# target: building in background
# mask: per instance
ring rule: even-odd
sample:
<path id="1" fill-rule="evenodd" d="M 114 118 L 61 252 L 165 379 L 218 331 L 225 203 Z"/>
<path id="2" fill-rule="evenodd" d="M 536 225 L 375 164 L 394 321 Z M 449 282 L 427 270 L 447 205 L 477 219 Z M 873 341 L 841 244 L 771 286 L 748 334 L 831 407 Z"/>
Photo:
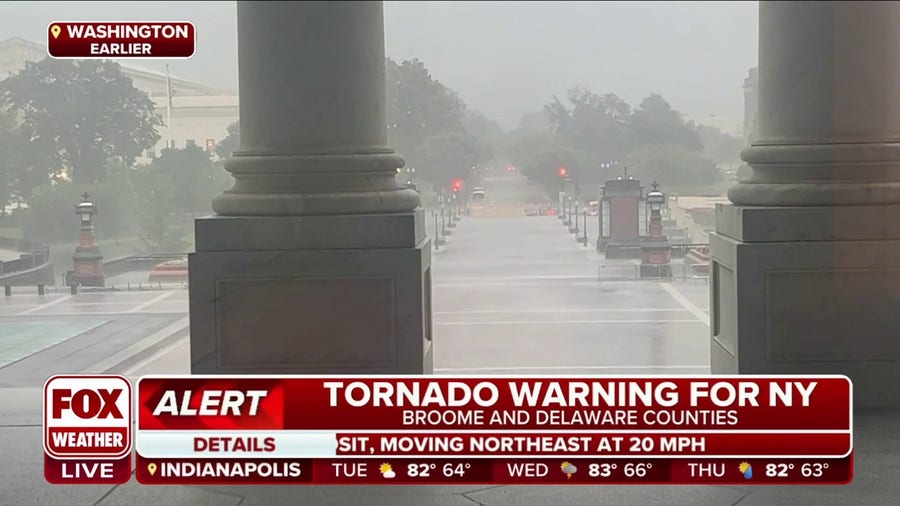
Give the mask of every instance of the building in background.
<path id="1" fill-rule="evenodd" d="M 218 89 L 198 83 L 169 76 L 164 72 L 141 68 L 129 62 L 120 63 L 124 74 L 131 78 L 135 87 L 147 93 L 156 104 L 156 113 L 165 121 L 167 117 L 167 81 L 172 89 L 171 125 L 163 125 L 159 131 L 161 139 L 154 148 L 148 150 L 139 162 L 145 162 L 157 155 L 166 147 L 166 140 L 171 139 L 172 147 L 181 148 L 193 144 L 210 150 L 227 135 L 227 127 L 238 120 L 238 96 L 236 92 Z M 26 62 L 40 61 L 48 56 L 46 45 L 19 38 L 10 38 L 0 42 L 0 80 L 24 68 Z"/>

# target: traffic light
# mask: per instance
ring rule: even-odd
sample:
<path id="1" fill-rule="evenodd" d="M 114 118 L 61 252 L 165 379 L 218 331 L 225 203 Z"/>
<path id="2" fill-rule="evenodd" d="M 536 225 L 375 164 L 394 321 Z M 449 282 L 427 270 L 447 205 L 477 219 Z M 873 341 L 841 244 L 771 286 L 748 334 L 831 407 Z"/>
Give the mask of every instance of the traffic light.
<path id="1" fill-rule="evenodd" d="M 559 168 L 558 166 L 557 172 L 560 177 L 566 177 L 567 175 L 567 170 L 564 166 L 560 166 Z"/>
<path id="2" fill-rule="evenodd" d="M 463 183 L 462 179 L 457 178 L 452 181 L 452 191 L 455 193 L 462 189 Z"/>

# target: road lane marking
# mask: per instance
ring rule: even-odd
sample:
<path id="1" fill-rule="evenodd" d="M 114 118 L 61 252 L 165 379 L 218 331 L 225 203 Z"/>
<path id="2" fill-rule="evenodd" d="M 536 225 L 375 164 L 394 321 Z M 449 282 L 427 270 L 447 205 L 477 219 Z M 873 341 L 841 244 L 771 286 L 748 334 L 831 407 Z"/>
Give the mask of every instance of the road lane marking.
<path id="1" fill-rule="evenodd" d="M 186 345 L 186 343 L 189 347 L 189 336 L 185 336 L 164 347 L 142 360 L 134 364 L 121 374 L 130 377 L 148 366 L 152 363 L 173 352 L 177 349 Z M 188 348 L 188 356 L 190 350 Z"/>
<path id="2" fill-rule="evenodd" d="M 47 303 L 34 307 L 31 309 L 18 313 L 18 315 L 25 315 L 32 314 L 36 312 L 53 306 L 66 301 L 72 298 L 72 295 L 66 295 Z"/>
<path id="3" fill-rule="evenodd" d="M 80 373 L 102 373 L 143 351 L 172 335 L 189 327 L 189 317 L 184 317 L 160 330 L 122 350 L 113 354 L 85 369 Z"/>
<path id="4" fill-rule="evenodd" d="M 555 308 L 551 309 L 537 309 L 515 310 L 474 310 L 452 311 L 435 311 L 434 315 L 451 314 L 516 314 L 523 313 L 527 314 L 532 313 L 572 313 L 609 312 L 687 312 L 687 309 L 677 308 L 656 309 L 650 308 L 626 308 L 622 309 L 604 308 Z"/>
<path id="5" fill-rule="evenodd" d="M 545 275 L 541 276 L 512 276 L 490 277 L 486 276 L 474 277 L 447 277 L 440 282 L 444 284 L 462 283 L 472 281 L 504 282 L 509 281 L 516 281 L 520 280 L 524 281 L 541 280 L 595 280 L 599 277 L 595 275 Z"/>
<path id="6" fill-rule="evenodd" d="M 541 325 L 554 324 L 558 325 L 571 324 L 635 324 L 658 323 L 699 323 L 694 319 L 669 319 L 667 320 L 531 320 L 509 321 L 474 321 L 452 322 L 433 322 L 437 326 L 454 326 L 467 325 L 471 326 L 484 325 Z"/>
<path id="7" fill-rule="evenodd" d="M 49 318 L 73 316 L 120 316 L 127 313 L 120 311 L 99 311 L 95 312 L 89 311 L 82 311 L 78 312 L 55 312 L 38 315 L 42 318 Z M 183 311 L 163 310 L 150 310 L 142 312 L 143 315 L 168 315 L 179 316 L 188 313 L 188 307 L 185 307 Z M 18 314 L 0 314 L 0 319 L 14 319 L 23 316 L 31 316 L 27 314 L 20 313 Z"/>
<path id="8" fill-rule="evenodd" d="M 696 318 L 707 326 L 710 326 L 710 320 L 709 316 L 679 292 L 669 283 L 660 283 L 660 286 L 676 300 L 681 305 L 687 310 L 693 314 Z"/>
<path id="9" fill-rule="evenodd" d="M 107 305 L 111 306 L 124 305 L 134 305 L 134 300 L 129 302 L 78 302 L 67 304 L 67 306 L 102 306 Z M 0 309 L 7 308 L 33 308 L 35 304 L 4 304 L 0 303 Z"/>
<path id="10" fill-rule="evenodd" d="M 630 366 L 612 365 L 606 365 L 602 366 L 540 366 L 492 367 L 447 368 L 434 368 L 435 372 L 473 372 L 496 371 L 525 371 L 529 370 L 540 371 L 559 371 L 582 370 L 586 371 L 593 370 L 601 371 L 606 370 L 653 370 L 657 369 L 664 370 L 689 370 L 693 369 L 702 370 L 709 370 L 710 365 L 634 365 Z"/>
<path id="11" fill-rule="evenodd" d="M 149 300 L 135 306 L 127 311 L 125 313 L 135 313 L 140 311 L 158 302 L 159 302 L 175 293 L 174 291 L 170 291 L 157 296 Z"/>

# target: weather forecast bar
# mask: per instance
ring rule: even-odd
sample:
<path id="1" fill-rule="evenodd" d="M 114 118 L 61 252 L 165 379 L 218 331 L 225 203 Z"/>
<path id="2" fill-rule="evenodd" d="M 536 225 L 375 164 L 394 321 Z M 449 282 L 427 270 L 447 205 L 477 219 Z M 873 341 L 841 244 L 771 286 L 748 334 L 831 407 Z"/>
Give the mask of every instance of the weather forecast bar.
<path id="1" fill-rule="evenodd" d="M 852 480 L 852 456 L 840 459 L 614 459 L 568 459 L 564 457 L 541 459 L 368 459 L 341 460 L 323 459 L 249 459 L 229 460 L 207 459 L 149 459 L 138 456 L 135 474 L 141 484 L 173 485 L 277 484 L 408 485 L 442 484 L 463 485 L 515 484 L 548 485 L 579 484 L 694 484 L 752 484 L 766 485 L 845 484 Z"/>

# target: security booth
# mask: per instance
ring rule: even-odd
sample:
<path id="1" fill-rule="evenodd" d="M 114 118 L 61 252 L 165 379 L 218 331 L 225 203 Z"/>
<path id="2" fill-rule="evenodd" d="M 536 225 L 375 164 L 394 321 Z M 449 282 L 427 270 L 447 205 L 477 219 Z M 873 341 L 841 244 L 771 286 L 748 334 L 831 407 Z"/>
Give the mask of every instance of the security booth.
<path id="1" fill-rule="evenodd" d="M 641 238 L 648 234 L 649 212 L 643 186 L 632 176 L 615 178 L 606 182 L 600 198 L 598 211 L 599 233 L 596 247 L 598 252 L 603 252 L 607 258 L 631 258 L 636 259 L 641 257 Z"/>

